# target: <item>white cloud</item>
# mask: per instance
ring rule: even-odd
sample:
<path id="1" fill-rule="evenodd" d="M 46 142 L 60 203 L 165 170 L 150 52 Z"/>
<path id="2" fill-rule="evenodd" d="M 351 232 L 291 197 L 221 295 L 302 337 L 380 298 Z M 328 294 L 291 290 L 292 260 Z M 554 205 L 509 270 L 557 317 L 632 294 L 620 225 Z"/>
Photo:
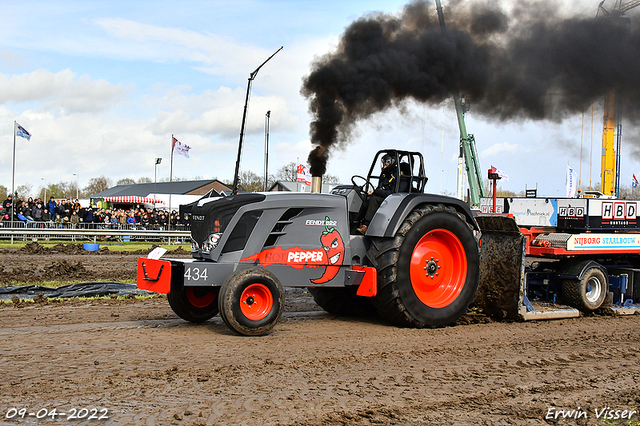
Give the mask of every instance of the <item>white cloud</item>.
<path id="1" fill-rule="evenodd" d="M 25 66 L 28 64 L 28 61 L 25 54 L 17 52 L 11 49 L 5 49 L 0 52 L 0 62 L 4 68 L 17 68 Z"/>
<path id="2" fill-rule="evenodd" d="M 114 85 L 104 80 L 93 80 L 88 76 L 84 75 L 79 77 L 69 69 L 54 73 L 44 69 L 39 69 L 29 73 L 12 75 L 0 74 L 0 103 L 13 102 L 26 102 L 41 101 L 46 109 L 58 109 L 61 113 L 92 112 L 103 111 L 113 106 L 126 95 L 127 91 L 122 84 Z"/>
<path id="3" fill-rule="evenodd" d="M 496 143 L 492 145 L 488 148 L 482 151 L 480 155 L 482 157 L 490 157 L 504 155 L 511 153 L 525 152 L 527 150 L 517 144 L 513 144 L 508 142 L 502 142 L 500 143 Z"/>
<path id="4" fill-rule="evenodd" d="M 147 103 L 155 103 L 161 110 L 150 125 L 150 130 L 157 135 L 164 134 L 168 132 L 186 132 L 198 134 L 215 135 L 225 138 L 238 138 L 244 107 L 244 102 L 246 93 L 239 89 L 233 91 L 224 87 L 216 91 L 206 91 L 201 94 L 194 94 L 186 93 L 176 88 L 147 99 Z M 264 133 L 265 113 L 271 110 L 270 128 L 274 131 L 294 131 L 300 120 L 289 111 L 287 101 L 281 96 L 260 96 L 252 95 L 249 103 L 246 133 Z"/>
<path id="5" fill-rule="evenodd" d="M 197 69 L 217 75 L 234 75 L 243 70 L 247 70 L 251 68 L 256 58 L 265 57 L 266 51 L 252 46 L 241 46 L 228 37 L 215 34 L 151 25 L 121 18 L 103 18 L 92 21 L 110 35 L 127 43 L 127 48 L 120 51 L 129 58 L 158 60 L 170 62 L 185 61 L 208 65 Z"/>

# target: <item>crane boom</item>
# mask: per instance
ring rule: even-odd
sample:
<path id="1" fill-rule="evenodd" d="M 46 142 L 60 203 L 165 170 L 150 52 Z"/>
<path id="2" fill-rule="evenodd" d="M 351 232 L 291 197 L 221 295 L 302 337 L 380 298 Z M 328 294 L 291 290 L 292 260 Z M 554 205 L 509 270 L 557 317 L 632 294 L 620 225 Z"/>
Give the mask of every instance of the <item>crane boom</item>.
<path id="1" fill-rule="evenodd" d="M 619 197 L 620 183 L 620 158 L 622 137 L 621 100 L 623 87 L 614 87 L 605 95 L 604 104 L 602 146 L 601 179 L 601 191 L 604 195 Z M 596 17 L 601 16 L 609 19 L 613 19 L 622 29 L 620 34 L 624 34 L 628 29 L 628 21 L 622 19 L 626 12 L 640 5 L 640 0 L 633 0 L 625 2 L 622 0 L 616 0 L 613 8 L 609 9 L 605 8 L 604 4 L 606 0 L 602 0 L 598 6 L 598 11 Z"/>
<path id="2" fill-rule="evenodd" d="M 616 122 L 615 105 L 615 88 L 605 96 L 604 101 L 603 133 L 602 138 L 602 152 L 601 175 L 601 192 L 606 195 L 612 196 L 616 196 L 616 176 L 617 172 L 616 163 L 617 153 L 615 139 Z"/>
<path id="3" fill-rule="evenodd" d="M 476 150 L 475 138 L 473 134 L 468 134 L 464 118 L 464 114 L 465 110 L 463 105 L 463 101 L 459 93 L 454 93 L 454 101 L 460 133 L 460 142 L 461 150 L 464 155 L 465 164 L 470 192 L 470 203 L 472 207 L 480 207 L 480 198 L 484 196 L 484 190 L 482 185 L 482 181 L 479 162 Z M 443 31 L 447 30 L 443 12 L 440 0 L 435 0 L 440 25 Z"/>
<path id="4" fill-rule="evenodd" d="M 597 15 L 598 17 L 601 13 L 607 16 L 616 15 L 621 16 L 628 11 L 640 5 L 640 0 L 632 0 L 628 2 L 623 4 L 621 0 L 616 0 L 614 7 L 610 11 L 604 7 L 605 0 L 603 0 L 599 3 Z"/>

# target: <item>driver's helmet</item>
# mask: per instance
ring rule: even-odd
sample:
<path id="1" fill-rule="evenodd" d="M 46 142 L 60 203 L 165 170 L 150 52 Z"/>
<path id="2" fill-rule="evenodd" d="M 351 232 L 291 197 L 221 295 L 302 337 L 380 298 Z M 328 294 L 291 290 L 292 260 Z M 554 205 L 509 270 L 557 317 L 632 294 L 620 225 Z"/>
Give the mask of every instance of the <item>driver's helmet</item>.
<path id="1" fill-rule="evenodd" d="M 394 165 L 395 163 L 395 156 L 394 156 L 390 154 L 385 154 L 381 159 L 381 169 L 385 169 Z"/>

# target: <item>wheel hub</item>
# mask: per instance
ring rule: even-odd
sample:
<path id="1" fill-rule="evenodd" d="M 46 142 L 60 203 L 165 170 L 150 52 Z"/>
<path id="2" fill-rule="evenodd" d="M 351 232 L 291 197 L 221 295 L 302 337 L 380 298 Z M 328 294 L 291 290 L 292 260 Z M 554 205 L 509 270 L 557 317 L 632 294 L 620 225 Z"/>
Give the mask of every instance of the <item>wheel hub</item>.
<path id="1" fill-rule="evenodd" d="M 439 269 L 442 267 L 438 265 L 439 259 L 435 259 L 434 257 L 431 257 L 431 259 L 426 261 L 426 265 L 423 269 L 425 270 L 427 276 L 434 280 L 435 276 L 439 276 Z"/>
<path id="2" fill-rule="evenodd" d="M 266 285 L 261 283 L 254 283 L 245 288 L 240 297 L 240 308 L 243 315 L 249 320 L 258 321 L 264 319 L 270 312 L 273 307 L 274 301 L 272 293 Z"/>
<path id="3" fill-rule="evenodd" d="M 436 228 L 423 235 L 417 243 L 411 255 L 410 264 L 410 276 L 412 288 L 415 294 L 422 303 L 431 308 L 437 309 L 445 307 L 454 302 L 464 288 L 467 276 L 467 262 L 464 248 L 459 238 L 452 232 L 446 229 Z"/>

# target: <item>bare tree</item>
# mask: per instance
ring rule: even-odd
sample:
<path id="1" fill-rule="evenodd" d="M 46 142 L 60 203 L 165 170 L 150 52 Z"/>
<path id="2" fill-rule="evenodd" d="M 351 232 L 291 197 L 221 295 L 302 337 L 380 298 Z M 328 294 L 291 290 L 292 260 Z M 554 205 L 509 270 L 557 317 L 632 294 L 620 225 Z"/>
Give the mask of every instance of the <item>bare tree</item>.
<path id="1" fill-rule="evenodd" d="M 295 162 L 291 162 L 282 166 L 276 171 L 275 176 L 276 180 L 291 182 L 296 182 L 297 178 L 297 166 Z"/>
<path id="2" fill-rule="evenodd" d="M 137 182 L 138 183 L 153 183 L 153 180 L 151 178 L 147 177 L 140 177 Z"/>
<path id="3" fill-rule="evenodd" d="M 637 199 L 640 195 L 640 188 L 636 187 L 636 188 L 631 187 L 633 186 L 621 185 L 619 188 L 619 198 L 622 199 Z"/>
<path id="4" fill-rule="evenodd" d="M 245 171 L 240 173 L 239 179 L 239 183 L 242 188 L 246 191 L 252 192 L 256 192 L 263 191 L 264 187 L 264 182 L 262 178 L 255 173 L 251 171 Z"/>
<path id="5" fill-rule="evenodd" d="M 336 184 L 336 185 L 341 183 L 339 178 L 337 176 L 329 174 L 325 174 L 322 178 L 323 182 L 329 184 Z"/>
<path id="6" fill-rule="evenodd" d="M 53 197 L 56 199 L 62 198 L 66 198 L 65 192 L 67 188 L 61 187 L 60 186 L 64 184 L 62 183 L 58 183 L 60 184 L 50 184 L 47 189 L 47 196 L 49 197 Z"/>
<path id="7" fill-rule="evenodd" d="M 88 196 L 92 195 L 110 188 L 112 185 L 111 179 L 106 177 L 104 175 L 94 178 L 89 179 L 88 185 L 84 188 L 83 192 Z"/>
<path id="8" fill-rule="evenodd" d="M 32 186 L 31 184 L 27 183 L 20 185 L 16 188 L 15 189 L 16 197 L 22 196 L 27 197 L 31 196 Z"/>
<path id="9" fill-rule="evenodd" d="M 130 178 L 123 178 L 117 181 L 117 185 L 131 185 L 136 183 L 134 179 Z"/>

